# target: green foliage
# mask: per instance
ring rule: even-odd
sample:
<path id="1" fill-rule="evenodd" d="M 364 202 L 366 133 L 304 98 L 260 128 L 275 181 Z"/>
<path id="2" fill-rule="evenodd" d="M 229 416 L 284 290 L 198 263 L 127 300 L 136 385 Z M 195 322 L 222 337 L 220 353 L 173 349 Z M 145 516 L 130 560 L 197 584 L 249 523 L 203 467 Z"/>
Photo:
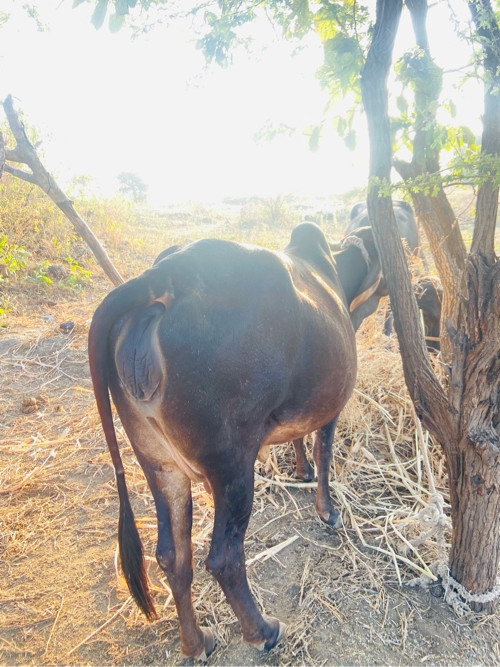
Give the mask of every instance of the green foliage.
<path id="1" fill-rule="evenodd" d="M 26 13 L 35 23 L 39 32 L 43 32 L 48 31 L 49 27 L 41 21 L 38 9 L 35 5 L 27 3 L 23 4 L 23 8 Z"/>
<path id="2" fill-rule="evenodd" d="M 39 285 L 52 285 L 52 280 L 47 274 L 48 269 L 51 263 L 47 260 L 42 263 L 43 264 L 38 265 L 35 269 L 31 274 L 27 276 L 27 281 Z"/>
<path id="3" fill-rule="evenodd" d="M 204 21 L 208 31 L 197 41 L 197 46 L 203 53 L 208 62 L 215 62 L 225 68 L 231 61 L 231 51 L 238 45 L 247 44 L 248 40 L 239 36 L 238 28 L 251 21 L 256 17 L 252 6 L 245 8 L 243 2 L 229 0 L 229 2 L 219 3 L 219 14 L 209 10 L 204 12 Z"/>
<path id="4" fill-rule="evenodd" d="M 14 243 L 9 243 L 6 235 L 0 237 L 0 282 L 14 275 L 26 266 L 26 259 L 29 254 L 22 246 L 19 246 Z"/>
<path id="5" fill-rule="evenodd" d="M 106 17 L 108 17 L 108 26 L 111 32 L 116 32 L 126 25 L 127 20 L 130 10 L 135 8 L 138 0 L 73 0 L 73 9 L 86 2 L 94 2 L 95 6 L 91 19 L 92 24 L 99 30 L 104 24 Z M 140 6 L 146 10 L 159 3 L 155 0 L 141 0 Z"/>
<path id="6" fill-rule="evenodd" d="M 273 140 L 277 135 L 286 136 L 291 136 L 295 134 L 298 128 L 282 123 L 278 125 L 274 125 L 271 121 L 267 121 L 254 136 L 254 139 L 257 143 L 262 144 Z"/>
<path id="7" fill-rule="evenodd" d="M 18 288 L 22 293 L 29 285 L 48 290 L 68 290 L 75 293 L 81 291 L 91 279 L 91 272 L 96 263 L 94 256 L 55 204 L 36 186 L 4 174 L 0 183 L 0 228 L 2 232 L 0 239 L 0 277 L 10 294 Z M 75 183 L 75 188 L 80 187 L 79 192 L 71 194 L 77 210 L 89 224 L 99 239 L 110 249 L 123 247 L 122 225 L 133 226 L 133 205 L 121 199 L 105 199 L 85 196 L 83 192 L 86 179 L 79 177 Z M 8 295 L 2 295 L 4 300 L 1 304 L 5 316 L 8 310 L 5 300 Z"/>
<path id="8" fill-rule="evenodd" d="M 90 270 L 85 269 L 75 260 L 68 257 L 64 260 L 69 266 L 70 272 L 68 278 L 63 281 L 63 284 L 76 289 L 80 291 L 83 285 L 89 281 L 91 274 Z"/>
<path id="9" fill-rule="evenodd" d="M 442 70 L 436 65 L 432 59 L 426 52 L 419 48 L 415 47 L 407 52 L 395 62 L 395 71 L 403 85 L 412 87 L 415 92 L 421 99 L 416 98 L 417 107 L 420 102 L 424 102 L 428 99 L 437 99 L 442 89 Z"/>

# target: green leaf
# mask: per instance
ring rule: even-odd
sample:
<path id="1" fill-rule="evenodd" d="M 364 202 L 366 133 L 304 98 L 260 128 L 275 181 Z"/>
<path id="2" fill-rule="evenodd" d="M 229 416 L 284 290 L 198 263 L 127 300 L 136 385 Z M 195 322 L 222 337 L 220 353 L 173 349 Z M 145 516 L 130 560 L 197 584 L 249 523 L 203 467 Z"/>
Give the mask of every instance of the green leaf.
<path id="1" fill-rule="evenodd" d="M 107 11 L 108 0 L 99 0 L 92 15 L 91 20 L 92 23 L 96 29 L 100 29 L 102 27 Z"/>
<path id="2" fill-rule="evenodd" d="M 314 151 L 318 150 L 320 141 L 322 128 L 318 125 L 317 125 L 310 128 L 309 145 L 310 150 Z"/>
<path id="3" fill-rule="evenodd" d="M 404 95 L 400 95 L 396 97 L 396 103 L 398 110 L 402 113 L 406 113 L 408 109 L 408 103 Z"/>
<path id="4" fill-rule="evenodd" d="M 87 1 L 88 0 L 73 0 L 72 7 L 75 8 Z"/>
<path id="5" fill-rule="evenodd" d="M 110 15 L 109 20 L 109 28 L 111 33 L 116 33 L 124 26 L 125 22 L 125 15 L 120 15 L 115 13 L 115 14 Z"/>
<path id="6" fill-rule="evenodd" d="M 471 129 L 466 126 L 462 126 L 458 129 L 460 129 L 461 135 L 461 139 L 464 144 L 471 146 L 475 144 L 475 136 Z"/>
<path id="7" fill-rule="evenodd" d="M 127 15 L 129 12 L 129 7 L 128 0 L 115 0 L 115 13 L 122 16 Z"/>
<path id="8" fill-rule="evenodd" d="M 344 138 L 345 145 L 346 145 L 349 150 L 354 150 L 356 146 L 356 135 L 355 131 L 352 130 L 346 134 Z"/>
<path id="9" fill-rule="evenodd" d="M 339 31 L 338 23 L 330 16 L 327 8 L 323 6 L 314 16 L 314 28 L 320 39 L 323 44 L 328 40 L 333 38 Z"/>
<path id="10" fill-rule="evenodd" d="M 218 19 L 217 15 L 213 12 L 206 11 L 204 15 L 204 19 L 207 24 L 211 26 L 215 25 Z"/>

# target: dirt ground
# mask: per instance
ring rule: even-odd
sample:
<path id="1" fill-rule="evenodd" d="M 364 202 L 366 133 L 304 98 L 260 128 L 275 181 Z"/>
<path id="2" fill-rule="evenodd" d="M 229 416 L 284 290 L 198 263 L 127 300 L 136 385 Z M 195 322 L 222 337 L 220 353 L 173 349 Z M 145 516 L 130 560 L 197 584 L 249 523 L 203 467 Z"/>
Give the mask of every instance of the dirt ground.
<path id="1" fill-rule="evenodd" d="M 219 638 L 208 665 L 500 665 L 500 618 L 468 614 L 458 618 L 442 600 L 439 586 L 424 590 L 407 586 L 423 566 L 419 558 L 429 563 L 435 554 L 435 542 L 416 555 L 399 556 L 398 536 L 404 530 L 418 532 L 414 520 L 420 505 L 414 489 L 425 495 L 425 482 L 408 428 L 410 416 L 400 393 L 401 380 L 392 380 L 400 370 L 394 351 L 368 348 L 360 356 L 359 400 L 363 398 L 363 414 L 350 407 L 336 441 L 333 492 L 342 508 L 344 525 L 337 530 L 321 525 L 314 512 L 314 490 L 292 484 L 293 461 L 288 447 L 277 448 L 267 466 L 257 470 L 254 509 L 246 540 L 249 579 L 255 595 L 266 612 L 288 623 L 287 635 L 268 655 L 244 644 L 237 621 L 218 587 L 204 567 L 211 531 L 212 503 L 202 487 L 194 487 L 194 601 L 200 623 L 212 627 Z M 6 665 L 180 665 L 193 663 L 180 656 L 177 618 L 166 580 L 155 562 L 155 514 L 150 494 L 118 421 L 117 428 L 134 509 L 144 545 L 159 620 L 148 624 L 131 601 L 116 564 L 118 501 L 113 472 L 95 408 L 87 361 L 86 338 L 91 315 L 99 300 L 97 292 L 86 299 L 39 304 L 29 317 L 0 330 L 0 502 L 1 540 L 0 573 L 0 663 Z M 388 452 L 383 426 L 384 411 L 391 413 L 395 431 L 391 440 L 401 461 L 398 465 Z M 366 385 L 375 360 L 383 355 L 388 376 L 379 386 Z M 444 493 L 446 480 L 438 454 L 432 460 L 437 484 Z M 76 325 L 70 333 L 62 333 L 58 325 L 70 319 Z M 374 416 L 367 422 L 368 405 Z"/>

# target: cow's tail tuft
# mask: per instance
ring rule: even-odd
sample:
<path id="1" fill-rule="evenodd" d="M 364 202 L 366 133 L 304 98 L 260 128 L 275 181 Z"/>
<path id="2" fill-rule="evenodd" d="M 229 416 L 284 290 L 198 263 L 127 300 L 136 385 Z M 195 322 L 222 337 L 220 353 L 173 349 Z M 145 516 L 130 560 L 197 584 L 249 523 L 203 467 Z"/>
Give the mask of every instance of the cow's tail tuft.
<path id="1" fill-rule="evenodd" d="M 120 503 L 118 535 L 120 559 L 122 571 L 126 580 L 129 590 L 137 604 L 149 621 L 158 618 L 149 589 L 148 580 L 145 568 L 142 543 L 136 525 L 126 486 L 125 479 L 123 473 L 117 476 L 117 481 Z"/>

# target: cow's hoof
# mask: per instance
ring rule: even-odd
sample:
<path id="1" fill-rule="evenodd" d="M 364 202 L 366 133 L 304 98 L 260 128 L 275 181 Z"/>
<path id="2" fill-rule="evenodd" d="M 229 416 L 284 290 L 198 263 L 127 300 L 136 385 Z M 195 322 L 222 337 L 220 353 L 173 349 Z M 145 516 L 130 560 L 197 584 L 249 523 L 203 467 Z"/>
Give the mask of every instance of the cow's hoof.
<path id="1" fill-rule="evenodd" d="M 271 626 L 273 630 L 271 638 L 264 641 L 257 642 L 249 640 L 244 640 L 253 646 L 260 651 L 269 651 L 274 648 L 281 638 L 286 629 L 286 625 L 275 618 L 265 616 L 265 621 Z"/>
<path id="2" fill-rule="evenodd" d="M 192 657 L 197 662 L 201 663 L 205 663 L 212 652 L 215 648 L 216 644 L 216 637 L 213 631 L 207 628 L 199 628 L 203 636 L 203 642 L 204 648 L 197 656 L 187 655 L 183 650 L 182 653 L 184 657 Z"/>
<path id="3" fill-rule="evenodd" d="M 309 482 L 313 481 L 314 477 L 314 472 L 311 467 L 311 469 L 309 470 L 298 471 L 296 468 L 293 475 L 293 478 L 299 481 L 304 482 Z"/>
<path id="4" fill-rule="evenodd" d="M 283 623 L 276 619 L 272 619 L 277 621 L 278 627 L 276 637 L 271 641 L 266 642 L 264 646 L 264 651 L 269 651 L 276 646 L 281 639 L 285 632 L 287 628 L 286 624 Z"/>
<path id="5" fill-rule="evenodd" d="M 326 524 L 332 527 L 337 527 L 340 523 L 340 513 L 332 508 L 326 511 L 318 512 L 317 513 L 320 519 Z"/>

